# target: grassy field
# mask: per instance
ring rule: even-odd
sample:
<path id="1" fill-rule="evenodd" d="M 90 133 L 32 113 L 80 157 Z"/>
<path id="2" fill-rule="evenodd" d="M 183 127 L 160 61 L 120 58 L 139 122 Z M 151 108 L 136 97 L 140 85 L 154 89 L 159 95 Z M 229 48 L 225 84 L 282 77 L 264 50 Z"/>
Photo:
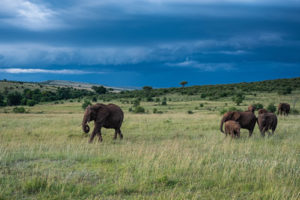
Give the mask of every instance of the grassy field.
<path id="1" fill-rule="evenodd" d="M 103 142 L 98 144 L 97 140 L 92 144 L 88 144 L 88 137 L 83 134 L 80 126 L 83 115 L 81 103 L 69 102 L 62 104 L 44 104 L 28 107 L 29 113 L 25 114 L 11 114 L 12 107 L 0 108 L 0 199 L 184 199 L 300 199 L 300 115 L 292 115 L 285 117 L 279 117 L 278 127 L 274 136 L 262 138 L 256 125 L 253 136 L 248 138 L 248 130 L 242 130 L 242 137 L 236 141 L 226 137 L 218 130 L 221 117 L 219 111 L 225 107 L 234 106 L 230 98 L 217 101 L 200 100 L 197 96 L 183 96 L 173 95 L 167 97 L 172 99 L 166 107 L 153 102 L 140 104 L 147 109 L 148 114 L 135 114 L 127 112 L 131 104 L 122 104 L 118 101 L 114 102 L 122 107 L 125 112 L 125 119 L 122 129 L 124 136 L 123 140 L 113 141 L 113 130 L 103 129 Z M 300 96 L 300 92 L 295 92 L 288 96 L 279 96 L 275 94 L 265 94 L 259 93 L 255 96 L 248 96 L 239 108 L 245 110 L 249 103 L 261 102 L 266 106 L 271 102 L 277 104 L 284 101 L 292 103 L 295 98 Z M 153 107 L 165 113 L 162 114 L 152 114 Z M 300 102 L 295 106 L 300 111 Z M 191 110 L 194 114 L 188 114 L 187 110 Z"/>

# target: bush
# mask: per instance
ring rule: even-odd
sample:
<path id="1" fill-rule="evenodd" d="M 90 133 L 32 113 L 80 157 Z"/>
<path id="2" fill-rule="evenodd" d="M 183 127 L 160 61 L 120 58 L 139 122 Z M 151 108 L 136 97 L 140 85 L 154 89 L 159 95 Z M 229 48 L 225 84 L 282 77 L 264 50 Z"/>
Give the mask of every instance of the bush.
<path id="1" fill-rule="evenodd" d="M 263 104 L 259 103 L 254 103 L 256 104 L 252 104 L 255 108 L 256 110 L 263 109 L 264 105 L 263 107 Z"/>
<path id="2" fill-rule="evenodd" d="M 161 105 L 167 105 L 167 98 L 165 96 L 162 101 Z"/>
<path id="3" fill-rule="evenodd" d="M 237 95 L 232 98 L 232 99 L 236 104 L 237 105 L 239 106 L 243 101 L 245 98 L 245 96 L 241 93 L 237 93 L 239 94 L 235 94 Z"/>
<path id="4" fill-rule="evenodd" d="M 268 111 L 273 113 L 276 112 L 276 106 L 274 106 L 274 103 L 270 103 L 267 108 Z"/>
<path id="5" fill-rule="evenodd" d="M 134 99 L 136 100 L 132 101 L 133 106 L 136 107 L 140 105 L 140 100 L 138 99 Z"/>
<path id="6" fill-rule="evenodd" d="M 155 101 L 156 102 L 160 102 L 160 98 L 156 98 Z"/>
<path id="7" fill-rule="evenodd" d="M 153 113 L 158 114 L 162 114 L 164 112 L 157 110 L 155 107 L 153 110 Z"/>
<path id="8" fill-rule="evenodd" d="M 37 103 L 33 100 L 27 100 L 26 105 L 29 106 L 33 106 Z"/>
<path id="9" fill-rule="evenodd" d="M 189 110 L 186 112 L 189 114 L 193 114 L 193 111 Z"/>
<path id="10" fill-rule="evenodd" d="M 19 105 L 21 104 L 22 96 L 19 92 L 16 92 L 8 94 L 7 99 L 7 104 L 10 106 L 15 105 Z"/>
<path id="11" fill-rule="evenodd" d="M 228 109 L 224 108 L 221 110 L 220 111 L 221 116 L 222 115 L 226 113 L 226 112 L 233 111 L 240 111 L 242 110 L 235 108 L 237 107 L 229 107 Z"/>
<path id="12" fill-rule="evenodd" d="M 25 113 L 26 111 L 24 107 L 15 107 L 13 110 L 14 113 Z"/>
<path id="13" fill-rule="evenodd" d="M 136 113 L 145 113 L 145 109 L 143 107 L 139 106 L 138 106 L 134 108 L 133 112 Z"/>
<path id="14" fill-rule="evenodd" d="M 97 102 L 97 97 L 95 96 L 93 96 L 92 99 L 93 102 Z"/>
<path id="15" fill-rule="evenodd" d="M 204 107 L 204 104 L 202 103 L 201 102 L 200 107 Z"/>
<path id="16" fill-rule="evenodd" d="M 285 87 L 287 88 L 283 88 L 278 91 L 278 94 L 281 95 L 291 94 L 292 92 L 292 88 L 290 87 Z"/>
<path id="17" fill-rule="evenodd" d="M 88 100 L 84 100 L 83 105 L 82 103 L 82 107 L 84 110 L 90 105 L 92 105 L 90 101 Z"/>
<path id="18" fill-rule="evenodd" d="M 291 114 L 293 114 L 298 115 L 299 113 L 300 112 L 296 109 L 291 109 Z"/>
<path id="19" fill-rule="evenodd" d="M 153 98 L 149 96 L 146 98 L 147 103 L 148 102 L 153 102 Z"/>

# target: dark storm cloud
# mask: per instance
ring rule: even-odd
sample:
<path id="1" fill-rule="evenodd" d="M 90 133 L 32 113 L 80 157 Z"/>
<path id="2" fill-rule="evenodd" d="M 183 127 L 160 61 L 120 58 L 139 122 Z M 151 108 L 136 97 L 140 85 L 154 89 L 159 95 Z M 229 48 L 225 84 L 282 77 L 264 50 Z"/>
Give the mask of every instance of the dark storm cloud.
<path id="1" fill-rule="evenodd" d="M 159 70 L 164 77 L 164 73 L 172 73 L 174 80 L 185 74 L 192 80 L 195 73 L 214 73 L 217 78 L 217 73 L 244 73 L 247 68 L 268 70 L 273 69 L 273 78 L 279 77 L 280 68 L 286 68 L 291 71 L 285 75 L 290 76 L 292 70 L 294 75 L 299 75 L 300 59 L 298 55 L 300 51 L 300 2 L 291 0 L 286 1 L 272 0 L 255 1 L 257 0 L 198 1 L 168 0 L 164 1 L 154 0 L 103 1 L 81 0 L 48 1 L 36 0 L 1 0 L 2 4 L 0 11 L 0 68 L 16 68 L 48 70 L 71 70 L 108 72 L 117 74 L 126 73 L 132 74 L 136 81 L 141 80 L 140 84 L 144 84 L 146 74 L 156 74 Z M 140 79 L 136 76 L 140 73 Z M 3 73 L 10 73 L 2 70 Z"/>

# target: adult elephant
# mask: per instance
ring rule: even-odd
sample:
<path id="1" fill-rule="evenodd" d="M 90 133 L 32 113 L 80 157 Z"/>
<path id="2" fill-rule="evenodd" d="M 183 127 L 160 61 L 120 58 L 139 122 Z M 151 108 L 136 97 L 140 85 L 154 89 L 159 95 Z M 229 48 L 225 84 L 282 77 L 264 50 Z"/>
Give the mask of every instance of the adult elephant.
<path id="1" fill-rule="evenodd" d="M 280 103 L 278 106 L 278 110 L 277 114 L 283 115 L 281 114 L 288 115 L 290 111 L 290 105 L 287 103 Z"/>
<path id="2" fill-rule="evenodd" d="M 221 132 L 224 133 L 223 128 L 224 121 L 225 122 L 231 120 L 238 122 L 240 124 L 241 128 L 248 129 L 249 131 L 249 138 L 252 134 L 256 123 L 256 117 L 254 113 L 252 112 L 247 111 L 243 112 L 237 111 L 229 111 L 223 115 L 221 122 L 220 127 Z"/>
<path id="3" fill-rule="evenodd" d="M 269 130 L 272 130 L 272 134 L 274 134 L 275 129 L 276 131 L 277 123 L 277 116 L 273 113 L 267 112 L 269 113 L 263 113 L 258 115 L 257 124 L 258 122 L 259 129 L 261 133 L 262 136 L 265 136 L 265 132 L 268 131 L 269 136 L 270 135 Z"/>
<path id="4" fill-rule="evenodd" d="M 253 105 L 249 105 L 248 108 L 247 112 L 248 111 L 253 112 L 254 113 L 256 109 L 257 108 Z"/>
<path id="5" fill-rule="evenodd" d="M 258 114 L 268 113 L 269 112 L 265 109 L 263 108 L 258 110 Z"/>
<path id="6" fill-rule="evenodd" d="M 123 137 L 121 130 L 121 126 L 123 121 L 124 116 L 123 112 L 120 107 L 114 104 L 110 104 L 106 105 L 98 103 L 98 104 L 88 106 L 85 111 L 85 112 L 82 123 L 82 128 L 85 133 L 88 133 L 90 129 L 87 122 L 94 121 L 94 129 L 90 137 L 89 142 L 91 143 L 97 133 L 99 137 L 99 141 L 102 142 L 102 138 L 101 129 L 102 127 L 115 129 L 114 139 L 118 139 L 117 138 L 118 133 L 121 140 Z"/>

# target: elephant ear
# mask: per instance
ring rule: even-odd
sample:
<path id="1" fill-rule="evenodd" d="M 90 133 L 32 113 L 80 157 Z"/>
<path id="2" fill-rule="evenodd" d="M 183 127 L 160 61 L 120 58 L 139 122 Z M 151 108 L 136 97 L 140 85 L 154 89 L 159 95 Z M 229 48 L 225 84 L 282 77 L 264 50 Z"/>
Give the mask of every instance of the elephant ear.
<path id="1" fill-rule="evenodd" d="M 95 121 L 100 122 L 104 121 L 109 115 L 110 113 L 109 108 L 108 110 L 107 105 L 101 104 L 96 104 L 93 109 L 95 113 L 96 116 Z"/>
<path id="2" fill-rule="evenodd" d="M 240 113 L 238 112 L 233 112 L 232 119 L 236 121 L 241 117 Z"/>

